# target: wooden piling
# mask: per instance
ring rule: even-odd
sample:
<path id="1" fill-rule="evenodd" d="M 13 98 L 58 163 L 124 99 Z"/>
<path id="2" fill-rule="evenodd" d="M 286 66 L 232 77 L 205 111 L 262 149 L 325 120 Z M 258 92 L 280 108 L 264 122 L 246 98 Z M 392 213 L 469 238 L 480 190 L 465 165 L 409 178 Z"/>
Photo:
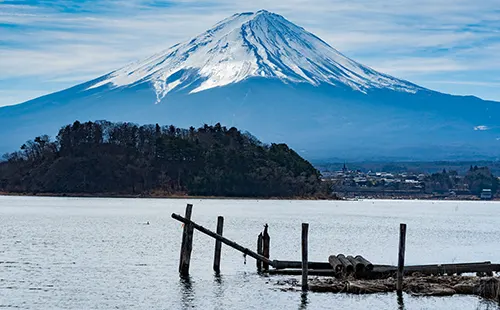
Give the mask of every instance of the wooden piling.
<path id="1" fill-rule="evenodd" d="M 181 247 L 180 255 L 179 272 L 181 276 L 185 276 L 189 275 L 189 270 L 190 260 L 192 249 L 193 234 L 194 230 L 192 225 L 189 223 L 185 223 L 184 226 Z M 187 204 L 185 214 L 185 219 L 191 220 L 192 213 L 192 209 L 193 205 L 191 204 Z"/>
<path id="2" fill-rule="evenodd" d="M 259 255 L 263 255 L 263 237 L 261 232 L 258 236 L 257 243 L 257 252 Z M 256 260 L 256 264 L 258 272 L 261 272 L 262 270 L 262 263 L 260 260 Z"/>
<path id="3" fill-rule="evenodd" d="M 309 224 L 307 223 L 302 223 L 302 290 L 307 292 L 308 288 L 308 230 Z"/>
<path id="4" fill-rule="evenodd" d="M 215 241 L 215 245 L 214 260 L 213 269 L 217 274 L 220 273 L 220 269 L 221 249 L 222 245 L 221 241 L 216 239 Z M 217 222 L 216 233 L 221 236 L 223 235 L 223 230 L 224 218 L 220 215 L 217 220 Z"/>
<path id="5" fill-rule="evenodd" d="M 406 224 L 402 223 L 400 225 L 400 230 L 399 251 L 398 260 L 397 281 L 396 289 L 398 295 L 402 295 L 403 283 L 404 266 L 405 256 L 406 231 Z"/>
<path id="6" fill-rule="evenodd" d="M 263 237 L 263 256 L 269 259 L 270 257 L 270 236 L 268 233 L 268 224 L 265 224 L 264 228 Z M 265 262 L 263 262 L 263 267 L 264 271 L 268 271 L 269 269 L 269 264 L 268 264 Z"/>

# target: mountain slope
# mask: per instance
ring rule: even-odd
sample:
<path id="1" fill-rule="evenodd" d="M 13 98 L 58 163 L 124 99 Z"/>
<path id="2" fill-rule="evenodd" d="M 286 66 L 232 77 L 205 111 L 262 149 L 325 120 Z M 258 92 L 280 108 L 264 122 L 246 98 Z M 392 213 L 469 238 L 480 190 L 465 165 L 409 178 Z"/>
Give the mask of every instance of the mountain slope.
<path id="1" fill-rule="evenodd" d="M 346 57 L 315 36 L 278 15 L 265 11 L 232 15 L 192 40 L 174 46 L 145 60 L 130 65 L 92 81 L 15 106 L 0 109 L 0 132 L 9 137 L 0 141 L 0 151 L 11 151 L 25 140 L 41 133 L 55 134 L 60 126 L 78 119 L 82 121 L 102 119 L 143 123 L 171 123 L 181 127 L 186 127 L 218 122 L 248 130 L 264 141 L 286 142 L 311 160 L 332 157 L 351 159 L 395 158 L 400 159 L 441 159 L 496 158 L 500 151 L 500 104 L 471 97 L 463 97 L 441 94 L 373 70 Z"/>

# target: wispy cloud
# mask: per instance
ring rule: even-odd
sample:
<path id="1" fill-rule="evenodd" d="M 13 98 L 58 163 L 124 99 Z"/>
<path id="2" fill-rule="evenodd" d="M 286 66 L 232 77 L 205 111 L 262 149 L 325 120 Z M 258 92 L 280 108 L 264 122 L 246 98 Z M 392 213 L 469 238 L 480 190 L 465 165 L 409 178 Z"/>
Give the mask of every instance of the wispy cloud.
<path id="1" fill-rule="evenodd" d="M 477 96 L 500 100 L 500 95 L 491 85 L 493 76 L 500 70 L 500 24 L 497 0 L 422 0 L 416 5 L 414 1 L 353 0 L 348 2 L 337 0 L 256 0 L 249 2 L 222 0 L 197 1 L 191 0 L 112 0 L 102 1 L 80 0 L 2 0 L 0 4 L 0 105 L 15 103 L 27 99 L 25 94 L 39 95 L 40 86 L 48 92 L 96 77 L 167 48 L 174 44 L 188 39 L 235 12 L 252 11 L 264 8 L 282 15 L 321 37 L 333 46 L 350 57 L 374 68 L 424 85 L 431 85 L 439 90 L 460 93 L 470 91 Z M 13 89 L 24 94 L 18 96 L 4 93 Z"/>

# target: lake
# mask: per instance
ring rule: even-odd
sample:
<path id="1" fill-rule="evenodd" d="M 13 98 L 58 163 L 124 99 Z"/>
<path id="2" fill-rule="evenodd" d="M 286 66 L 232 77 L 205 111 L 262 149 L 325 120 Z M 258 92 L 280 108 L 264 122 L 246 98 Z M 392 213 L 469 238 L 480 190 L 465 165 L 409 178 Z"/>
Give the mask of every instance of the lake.
<path id="1" fill-rule="evenodd" d="M 0 196 L 0 309 L 273 309 L 500 309 L 497 304 L 472 296 L 441 297 L 437 298 L 404 296 L 403 303 L 398 302 L 395 294 L 357 295 L 318 293 L 282 292 L 276 281 L 290 276 L 259 276 L 256 272 L 255 261 L 230 248 L 223 245 L 220 277 L 215 277 L 212 271 L 214 240 L 195 231 L 189 282 L 180 280 L 177 272 L 183 224 L 171 219 L 171 213 L 184 214 L 186 203 L 194 203 L 193 220 L 215 231 L 217 215 L 225 216 L 224 236 L 252 249 L 256 248 L 256 238 L 267 222 L 271 239 L 271 259 L 300 260 L 301 222 L 309 222 L 309 257 L 311 261 L 327 261 L 328 255 L 340 253 L 362 255 L 377 264 L 397 264 L 399 223 L 407 223 L 406 263 L 411 264 L 484 261 L 500 262 L 500 202 L 412 201 L 312 201 L 137 199 L 15 197 Z"/>

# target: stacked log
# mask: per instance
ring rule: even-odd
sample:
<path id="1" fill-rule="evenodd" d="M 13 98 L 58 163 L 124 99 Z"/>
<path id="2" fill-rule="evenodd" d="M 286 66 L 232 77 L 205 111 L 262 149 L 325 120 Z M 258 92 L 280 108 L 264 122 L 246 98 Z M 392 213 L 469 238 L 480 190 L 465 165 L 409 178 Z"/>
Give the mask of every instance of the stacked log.
<path id="1" fill-rule="evenodd" d="M 328 259 L 329 263 L 332 267 L 335 272 L 340 274 L 341 273 L 344 271 L 344 266 L 338 257 L 331 255 Z"/>
<path id="2" fill-rule="evenodd" d="M 372 263 L 367 260 L 363 257 L 359 255 L 358 255 L 354 258 L 359 261 L 363 264 L 365 270 L 368 271 L 372 271 L 374 267 Z"/>
<path id="3" fill-rule="evenodd" d="M 354 269 L 354 267 L 352 263 L 342 254 L 338 254 L 340 255 L 337 255 L 338 260 L 340 260 L 340 261 L 344 267 L 344 269 L 345 273 L 349 274 L 353 273 Z"/>
<path id="4" fill-rule="evenodd" d="M 356 273 L 358 274 L 364 271 L 364 266 L 360 261 L 356 259 L 352 256 L 347 256 L 347 260 L 349 260 L 353 266 Z"/>

